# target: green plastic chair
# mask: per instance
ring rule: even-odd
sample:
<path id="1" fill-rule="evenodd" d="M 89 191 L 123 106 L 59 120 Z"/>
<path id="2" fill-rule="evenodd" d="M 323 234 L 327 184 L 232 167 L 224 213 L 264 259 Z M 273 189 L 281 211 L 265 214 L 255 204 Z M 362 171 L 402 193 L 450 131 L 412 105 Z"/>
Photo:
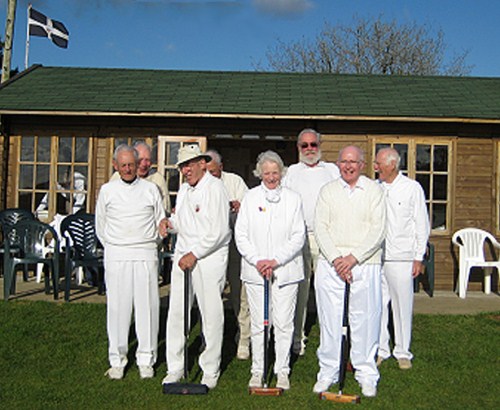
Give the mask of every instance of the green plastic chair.
<path id="1" fill-rule="evenodd" d="M 3 242 L 7 239 L 11 242 L 10 251 L 12 255 L 18 254 L 19 250 L 16 245 L 18 240 L 16 230 L 11 230 L 9 236 L 5 233 L 7 229 L 14 226 L 18 223 L 24 220 L 34 220 L 35 218 L 34 214 L 26 209 L 18 208 L 9 208 L 4 210 L 0 211 L 0 221 L 2 238 L 2 242 L 0 248 L 0 254 L 3 256 L 5 252 L 5 247 Z M 24 272 L 23 276 L 24 280 L 28 280 L 28 270 L 25 265 L 23 272 Z M 0 268 L 3 268 L 3 263 L 0 264 Z"/>
<path id="2" fill-rule="evenodd" d="M 84 268 L 86 273 L 91 276 L 92 282 L 97 283 L 99 295 L 105 294 L 103 251 L 102 247 L 96 235 L 95 228 L 95 215 L 86 213 L 77 213 L 66 217 L 61 221 L 61 237 L 65 239 L 65 301 L 69 301 L 70 297 L 71 277 L 73 270 L 78 267 Z"/>
<path id="3" fill-rule="evenodd" d="M 41 263 L 48 266 L 52 272 L 54 299 L 58 299 L 59 293 L 59 239 L 54 229 L 49 225 L 36 220 L 25 220 L 7 228 L 5 232 L 6 236 L 12 235 L 14 231 L 16 235 L 15 244 L 10 241 L 4 241 L 4 300 L 7 300 L 11 294 L 15 294 L 16 275 L 16 269 L 17 265 L 36 264 Z M 46 246 L 50 239 L 54 239 L 55 244 L 53 253 L 47 255 Z M 48 271 L 45 275 L 45 293 L 50 294 L 50 281 Z M 15 247 L 17 253 L 13 254 L 11 246 Z"/>

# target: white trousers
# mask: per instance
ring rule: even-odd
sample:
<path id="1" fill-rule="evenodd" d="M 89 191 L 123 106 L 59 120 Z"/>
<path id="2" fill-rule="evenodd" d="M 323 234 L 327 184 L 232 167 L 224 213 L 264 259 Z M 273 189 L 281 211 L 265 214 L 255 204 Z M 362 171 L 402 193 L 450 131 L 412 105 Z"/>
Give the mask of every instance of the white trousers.
<path id="1" fill-rule="evenodd" d="M 377 385 L 379 374 L 375 360 L 378 347 L 381 312 L 381 290 L 380 265 L 368 264 L 354 267 L 349 304 L 349 321 L 351 336 L 350 360 L 355 370 L 355 378 L 361 384 Z M 320 327 L 320 345 L 317 351 L 320 368 L 317 379 L 336 383 L 339 377 L 343 308 L 345 283 L 339 276 L 333 267 L 321 257 L 318 262 L 318 266 L 315 275 L 315 288 L 318 316 Z"/>
<path id="2" fill-rule="evenodd" d="M 247 295 L 246 286 L 244 283 L 241 283 L 240 300 L 240 306 L 238 316 L 237 318 L 239 326 L 239 344 L 245 346 L 250 347 L 251 330 L 251 320 L 250 315 L 249 304 Z"/>
<path id="3" fill-rule="evenodd" d="M 303 248 L 304 272 L 304 279 L 299 283 L 296 312 L 295 312 L 293 340 L 294 344 L 303 342 L 305 338 L 305 325 L 307 317 L 310 283 L 313 273 L 316 269 L 319 253 L 319 249 L 313 233 L 309 233 Z"/>
<path id="4" fill-rule="evenodd" d="M 410 351 L 413 307 L 413 284 L 412 271 L 413 261 L 394 262 L 388 261 L 383 264 L 382 273 L 382 301 L 383 305 L 379 349 L 378 355 L 385 359 L 391 357 L 390 342 L 390 336 L 388 327 L 389 319 L 389 303 L 391 304 L 394 333 L 394 345 L 393 354 L 396 359 L 404 358 L 411 360 L 413 356 Z"/>
<path id="5" fill-rule="evenodd" d="M 156 361 L 157 355 L 159 319 L 158 261 L 105 261 L 105 275 L 107 302 L 107 328 L 109 344 L 108 354 L 111 367 L 125 367 L 127 363 L 127 357 L 129 342 L 129 334 L 132 312 L 134 310 L 135 328 L 138 344 L 136 355 L 137 366 L 153 366 Z"/>
<path id="6" fill-rule="evenodd" d="M 241 256 L 236 247 L 234 239 L 232 239 L 229 246 L 229 251 L 227 275 L 227 279 L 230 285 L 230 297 L 232 306 L 237 319 L 239 328 L 238 338 L 238 343 L 243 346 L 250 347 L 250 337 L 251 333 L 250 324 L 250 315 L 245 286 L 240 279 L 241 273 Z"/>
<path id="7" fill-rule="evenodd" d="M 219 376 L 222 349 L 224 322 L 224 316 L 222 294 L 225 284 L 228 253 L 227 248 L 223 248 L 197 262 L 191 273 L 191 277 L 189 293 L 189 312 L 191 311 L 194 295 L 196 297 L 201 316 L 202 330 L 205 340 L 206 347 L 199 357 L 199 366 L 205 374 L 215 377 Z M 184 369 L 184 277 L 185 273 L 179 268 L 178 263 L 181 255 L 174 256 L 171 278 L 170 298 L 166 334 L 166 353 L 168 373 L 182 373 Z"/>
<path id="8" fill-rule="evenodd" d="M 289 364 L 291 347 L 293 334 L 293 321 L 296 303 L 298 288 L 298 283 L 289 284 L 279 287 L 277 281 L 274 281 L 269 288 L 269 329 L 274 326 L 275 355 L 274 373 L 283 373 L 289 374 L 290 370 Z M 263 373 L 264 369 L 264 284 L 245 283 L 250 310 L 251 322 L 252 363 L 251 374 Z"/>

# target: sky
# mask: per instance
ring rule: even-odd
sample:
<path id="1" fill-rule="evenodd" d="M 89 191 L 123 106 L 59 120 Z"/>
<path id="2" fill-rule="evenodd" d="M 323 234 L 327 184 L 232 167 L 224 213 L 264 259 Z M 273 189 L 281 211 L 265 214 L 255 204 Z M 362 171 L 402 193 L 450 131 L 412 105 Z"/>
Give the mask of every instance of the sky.
<path id="1" fill-rule="evenodd" d="M 469 75 L 483 77 L 500 77 L 500 71 L 500 1 L 494 0 L 30 0 L 33 8 L 51 18 L 62 22 L 70 33 L 68 49 L 59 48 L 46 38 L 30 37 L 29 65 L 84 67 L 227 71 L 253 71 L 266 63 L 266 53 L 280 41 L 288 43 L 303 39 L 313 40 L 326 23 L 333 25 L 349 25 L 355 16 L 368 19 L 382 16 L 385 20 L 429 26 L 433 29 L 443 31 L 448 57 L 468 51 L 467 64 L 473 66 Z M 26 44 L 27 9 L 29 0 L 17 0 L 17 7 L 11 69 L 24 69 Z M 0 0 L 0 37 L 4 40 L 7 9 L 7 0 Z"/>

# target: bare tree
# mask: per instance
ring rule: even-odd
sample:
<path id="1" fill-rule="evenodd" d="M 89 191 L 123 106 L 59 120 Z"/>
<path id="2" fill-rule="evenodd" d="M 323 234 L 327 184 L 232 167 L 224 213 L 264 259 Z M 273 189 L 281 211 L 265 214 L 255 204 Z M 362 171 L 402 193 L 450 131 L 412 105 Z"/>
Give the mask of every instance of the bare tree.
<path id="1" fill-rule="evenodd" d="M 435 32 L 427 25 L 420 26 L 415 23 L 407 24 L 399 24 L 394 20 L 386 23 L 380 16 L 374 21 L 356 17 L 352 26 L 332 26 L 326 22 L 321 31 L 313 41 L 303 38 L 295 42 L 285 43 L 278 39 L 277 44 L 266 51 L 267 65 L 256 64 L 256 69 L 285 72 L 342 73 L 396 75 L 452 75 L 459 76 L 468 75 L 474 67 L 466 64 L 468 51 L 452 56 L 449 61 L 445 61 L 446 46 L 442 29 Z"/>

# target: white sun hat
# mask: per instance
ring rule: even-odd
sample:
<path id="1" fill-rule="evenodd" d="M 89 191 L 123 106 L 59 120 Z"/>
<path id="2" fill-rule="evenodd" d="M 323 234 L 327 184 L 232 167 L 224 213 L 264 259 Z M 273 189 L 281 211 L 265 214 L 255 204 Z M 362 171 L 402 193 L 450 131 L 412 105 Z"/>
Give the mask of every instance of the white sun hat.
<path id="1" fill-rule="evenodd" d="M 190 145 L 185 145 L 179 149 L 178 160 L 176 165 L 179 166 L 184 163 L 194 159 L 205 159 L 206 162 L 209 162 L 213 159 L 209 155 L 202 153 L 199 146 L 196 144 L 188 144 Z"/>

